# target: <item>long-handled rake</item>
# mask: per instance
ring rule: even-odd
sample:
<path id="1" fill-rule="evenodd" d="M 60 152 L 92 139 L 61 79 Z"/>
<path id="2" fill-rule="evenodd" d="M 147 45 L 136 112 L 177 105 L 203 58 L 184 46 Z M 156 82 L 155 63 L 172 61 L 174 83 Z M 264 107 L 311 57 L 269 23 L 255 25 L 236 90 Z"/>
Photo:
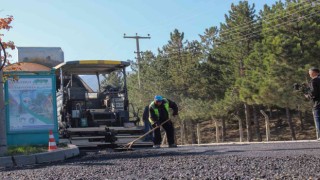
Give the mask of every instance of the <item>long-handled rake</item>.
<path id="1" fill-rule="evenodd" d="M 113 149 L 116 151 L 132 151 L 133 149 L 131 148 L 134 143 L 139 140 L 143 138 L 157 129 L 161 127 L 159 126 L 161 126 L 171 120 L 172 119 L 167 119 L 167 120 L 163 122 L 158 126 L 155 127 L 144 134 L 136 139 L 120 147 Z"/>

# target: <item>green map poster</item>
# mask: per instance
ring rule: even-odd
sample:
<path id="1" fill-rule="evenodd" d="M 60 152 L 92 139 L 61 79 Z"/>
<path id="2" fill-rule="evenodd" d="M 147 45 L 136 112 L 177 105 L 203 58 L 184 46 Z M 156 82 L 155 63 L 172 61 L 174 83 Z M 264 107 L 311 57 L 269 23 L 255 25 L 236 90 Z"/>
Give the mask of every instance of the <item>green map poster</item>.
<path id="1" fill-rule="evenodd" d="M 8 96 L 7 94 L 9 104 L 8 105 L 9 124 L 8 126 L 10 132 L 21 131 L 29 131 L 45 130 L 54 129 L 54 112 L 55 110 L 53 102 L 53 83 L 51 77 L 35 77 L 21 76 L 18 81 L 8 80 L 7 84 L 8 90 Z"/>

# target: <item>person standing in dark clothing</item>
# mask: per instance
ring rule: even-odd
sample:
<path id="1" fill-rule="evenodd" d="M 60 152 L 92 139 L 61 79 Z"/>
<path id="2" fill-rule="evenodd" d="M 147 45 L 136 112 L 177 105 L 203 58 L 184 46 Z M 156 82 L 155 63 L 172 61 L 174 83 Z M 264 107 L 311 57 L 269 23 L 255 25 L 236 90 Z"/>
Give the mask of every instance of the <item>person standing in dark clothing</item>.
<path id="1" fill-rule="evenodd" d="M 149 119 L 149 106 L 146 106 L 144 109 L 143 115 L 144 131 L 146 133 L 151 129 L 151 125 Z M 147 135 L 146 135 L 144 139 L 144 141 L 151 141 L 152 139 L 152 135 L 151 133 Z"/>
<path id="2" fill-rule="evenodd" d="M 90 111 L 91 110 L 86 110 L 85 113 L 86 119 L 87 117 L 87 122 L 89 127 L 95 127 L 98 125 L 94 122 L 93 117 Z"/>
<path id="3" fill-rule="evenodd" d="M 169 111 L 170 107 L 173 111 L 172 117 L 176 117 L 178 114 L 178 108 L 176 103 L 159 95 L 156 95 L 153 102 L 149 105 L 149 120 L 152 125 L 153 129 L 154 128 L 158 126 L 170 118 L 169 113 Z M 170 147 L 178 147 L 175 143 L 174 136 L 174 131 L 173 122 L 169 121 L 162 125 L 166 133 L 169 146 Z M 162 140 L 161 135 L 160 128 L 158 128 L 154 131 L 153 135 L 154 139 L 153 140 L 154 145 L 153 147 L 155 148 L 159 148 Z"/>
<path id="4" fill-rule="evenodd" d="M 305 93 L 305 97 L 312 100 L 313 102 L 313 114 L 317 132 L 317 139 L 320 140 L 320 100 L 320 78 L 319 74 L 320 72 L 318 68 L 310 68 L 309 71 L 309 75 L 311 79 L 309 84 L 310 92 L 306 94 Z"/>

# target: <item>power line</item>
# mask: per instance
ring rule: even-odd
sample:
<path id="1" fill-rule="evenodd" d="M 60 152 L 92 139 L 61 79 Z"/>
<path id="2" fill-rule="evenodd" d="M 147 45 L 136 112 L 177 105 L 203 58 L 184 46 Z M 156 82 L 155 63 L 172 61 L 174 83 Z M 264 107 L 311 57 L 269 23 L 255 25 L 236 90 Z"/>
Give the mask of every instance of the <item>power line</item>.
<path id="1" fill-rule="evenodd" d="M 144 26 L 139 29 L 142 31 L 147 31 L 153 29 L 153 33 L 156 32 L 162 31 L 161 28 L 157 28 L 157 27 L 172 26 L 176 26 L 176 22 L 173 21 L 178 20 L 182 22 L 183 23 L 189 23 L 194 21 L 197 20 L 196 18 L 204 14 L 209 14 L 207 13 L 212 12 L 212 9 L 207 10 L 203 11 L 205 10 L 198 8 L 194 8 L 190 10 L 189 9 L 188 13 L 181 13 L 179 14 L 175 13 L 174 16 L 169 16 L 171 17 L 164 19 L 159 20 L 161 21 L 154 21 L 153 24 L 151 24 Z"/>
<path id="2" fill-rule="evenodd" d="M 287 15 L 281 18 L 269 18 L 269 20 L 282 20 L 282 18 L 290 16 L 292 16 L 301 12 L 302 12 L 302 10 L 294 13 L 292 13 Z M 240 36 L 245 37 L 249 35 L 254 34 L 261 31 L 259 31 L 258 29 L 258 31 L 254 31 L 243 35 L 239 35 Z M 231 33 L 229 34 L 225 37 L 229 37 L 234 35 L 238 35 L 237 33 Z M 303 19 L 303 17 L 295 19 L 289 21 L 289 22 L 291 21 Z M 260 23 L 255 26 L 257 27 L 262 26 L 262 22 L 260 25 Z M 243 28 L 243 30 L 244 30 L 248 29 L 247 30 L 250 28 Z M 264 19 L 265 23 L 270 23 L 268 22 L 265 20 Z M 287 24 L 286 22 L 284 23 L 280 23 L 283 24 Z M 316 13 L 311 13 L 314 14 Z M 279 25 L 274 25 L 277 26 Z"/>
<path id="3" fill-rule="evenodd" d="M 259 20 L 257 19 L 253 19 L 255 20 L 252 20 L 248 22 L 243 23 L 236 26 L 232 27 L 232 29 L 223 31 L 221 34 L 223 34 L 233 32 L 238 30 L 239 29 L 238 27 L 242 28 L 243 29 L 245 28 L 243 27 L 247 27 L 250 28 L 250 24 L 251 25 L 255 22 Z M 291 14 L 289 13 L 289 15 L 283 16 L 285 17 L 280 17 L 281 15 L 281 14 L 271 17 L 273 14 L 268 15 L 264 17 L 263 17 L 262 21 L 264 21 L 273 20 L 277 18 L 278 15 L 280 18 L 283 18 L 288 16 Z M 304 4 L 308 5 L 310 3 L 306 3 L 306 1 L 305 1 L 301 3 L 297 3 L 292 7 L 300 6 L 298 5 Z M 288 12 L 298 12 L 293 10 L 289 10 L 291 11 L 286 11 Z M 306 6 L 305 10 L 306 9 L 310 7 L 312 7 L 312 5 L 310 4 L 311 6 Z M 305 9 L 301 9 L 299 10 L 298 11 L 299 12 L 301 12 Z M 244 24 L 245 26 L 243 26 Z"/>
<path id="4" fill-rule="evenodd" d="M 248 27 L 248 29 L 251 24 L 255 22 L 259 20 L 258 19 L 254 19 L 248 22 L 243 23 L 236 26 L 232 27 L 232 29 L 224 31 L 224 32 L 229 33 L 235 31 L 239 31 L 237 30 L 239 26 L 241 28 Z M 281 16 L 281 14 L 271 17 L 268 17 L 273 15 L 274 14 L 271 14 L 266 16 L 261 20 L 263 21 L 272 20 L 276 18 L 277 16 Z M 293 6 L 293 7 L 298 6 L 307 2 L 301 2 L 303 3 L 298 3 Z M 289 12 L 294 11 L 292 10 L 290 11 L 286 11 Z M 223 34 L 225 33 L 220 33 Z M 244 25 L 246 26 L 243 26 Z"/>
<path id="5" fill-rule="evenodd" d="M 264 28 L 268 31 L 267 32 L 273 29 L 275 28 L 273 27 L 280 27 L 278 26 L 289 24 L 293 22 L 298 22 L 305 19 L 308 19 L 314 16 L 315 15 L 317 15 L 320 11 L 315 11 L 315 12 L 305 16 L 290 20 L 291 21 L 288 21 L 278 24 L 271 28 Z M 255 31 L 247 34 L 241 35 L 237 38 L 232 38 L 228 40 L 236 41 L 240 41 L 259 35 L 256 33 L 260 33 L 259 29 L 258 31 Z M 228 37 L 232 36 L 230 35 L 228 36 L 226 37 Z"/>
<path id="6" fill-rule="evenodd" d="M 265 32 L 265 34 L 270 32 L 275 28 L 295 22 L 299 22 L 303 20 L 311 18 L 318 14 L 320 11 L 316 11 L 314 12 L 304 16 L 292 19 L 288 21 L 277 24 L 271 28 L 272 27 L 268 27 L 264 28 Z M 261 31 L 259 30 L 258 30 L 242 35 L 238 35 L 241 37 L 233 38 L 232 39 L 232 35 L 234 35 L 237 33 L 234 33 L 230 35 L 226 36 L 226 39 L 227 37 L 229 41 L 236 42 L 240 41 L 257 36 L 259 35 Z M 179 52 L 177 51 L 171 51 L 174 52 Z M 291 15 L 295 14 L 297 13 L 293 13 Z M 218 43 L 221 44 L 223 43 Z M 228 38 L 229 37 L 231 38 Z"/>

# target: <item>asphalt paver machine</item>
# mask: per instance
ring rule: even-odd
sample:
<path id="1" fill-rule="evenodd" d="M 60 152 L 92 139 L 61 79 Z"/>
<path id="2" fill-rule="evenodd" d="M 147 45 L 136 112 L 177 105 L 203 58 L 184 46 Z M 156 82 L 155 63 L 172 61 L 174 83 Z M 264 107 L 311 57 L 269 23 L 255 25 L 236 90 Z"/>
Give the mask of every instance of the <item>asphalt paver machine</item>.
<path id="1" fill-rule="evenodd" d="M 54 67 L 57 75 L 57 104 L 59 131 L 61 136 L 67 137 L 74 144 L 85 146 L 89 144 L 119 144 L 127 143 L 131 138 L 135 138 L 143 133 L 143 127 L 136 124 L 139 120 L 136 112 L 132 112 L 133 107 L 129 108 L 129 104 L 126 77 L 126 69 L 130 64 L 129 62 L 108 60 L 79 60 L 77 61 L 68 61 Z M 117 71 L 122 73 L 121 79 L 122 83 L 121 87 L 116 87 L 106 84 L 102 87 L 100 79 L 104 76 Z M 86 76 L 96 77 L 96 82 L 98 83 L 97 90 L 93 90 L 84 80 Z"/>

